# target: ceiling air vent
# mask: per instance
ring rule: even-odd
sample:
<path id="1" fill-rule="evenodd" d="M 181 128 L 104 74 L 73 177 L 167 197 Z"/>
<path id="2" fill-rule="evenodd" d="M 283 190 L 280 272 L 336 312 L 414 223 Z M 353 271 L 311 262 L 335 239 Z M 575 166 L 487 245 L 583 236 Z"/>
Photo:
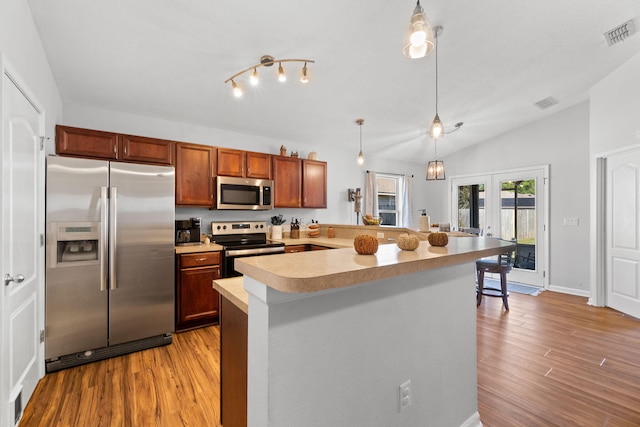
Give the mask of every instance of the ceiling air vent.
<path id="1" fill-rule="evenodd" d="M 604 33 L 604 37 L 606 40 L 609 46 L 616 44 L 623 41 L 629 37 L 636 33 L 635 25 L 633 20 L 630 20 L 615 28 Z"/>
<path id="2" fill-rule="evenodd" d="M 543 110 L 557 104 L 558 102 L 555 98 L 551 97 L 547 97 L 535 103 L 535 105 L 539 108 Z"/>

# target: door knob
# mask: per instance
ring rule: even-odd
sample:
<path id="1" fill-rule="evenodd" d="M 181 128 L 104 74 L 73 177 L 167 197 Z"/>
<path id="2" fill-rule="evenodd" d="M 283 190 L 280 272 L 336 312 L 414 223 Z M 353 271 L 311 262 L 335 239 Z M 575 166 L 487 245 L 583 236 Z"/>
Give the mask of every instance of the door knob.
<path id="1" fill-rule="evenodd" d="M 13 282 L 20 283 L 24 281 L 25 277 L 23 274 L 18 274 L 14 277 L 7 273 L 4 277 L 4 282 L 5 286 L 8 286 L 10 282 Z"/>

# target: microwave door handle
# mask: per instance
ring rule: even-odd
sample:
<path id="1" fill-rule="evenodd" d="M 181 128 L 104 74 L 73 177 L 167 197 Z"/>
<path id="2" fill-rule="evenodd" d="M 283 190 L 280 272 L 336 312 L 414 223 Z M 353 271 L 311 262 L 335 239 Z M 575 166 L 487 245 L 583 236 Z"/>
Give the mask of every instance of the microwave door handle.
<path id="1" fill-rule="evenodd" d="M 100 268 L 100 292 L 106 291 L 108 276 L 107 264 L 108 260 L 107 258 L 108 244 L 107 240 L 108 232 L 108 195 L 106 186 L 101 186 L 101 193 L 100 226 L 99 236 L 100 242 L 98 250 L 99 250 Z"/>
<path id="2" fill-rule="evenodd" d="M 114 290 L 117 288 L 116 273 L 116 254 L 117 232 L 116 234 L 117 226 L 117 187 L 111 187 L 109 210 L 109 278 L 110 290 Z"/>

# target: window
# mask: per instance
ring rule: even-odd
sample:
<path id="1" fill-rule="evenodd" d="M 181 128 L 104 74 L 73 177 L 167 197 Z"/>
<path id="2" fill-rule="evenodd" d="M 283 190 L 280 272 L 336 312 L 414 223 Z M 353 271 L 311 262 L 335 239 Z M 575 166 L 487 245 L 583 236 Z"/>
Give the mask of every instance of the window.
<path id="1" fill-rule="evenodd" d="M 401 189 L 403 177 L 399 176 L 381 174 L 379 173 L 376 178 L 378 190 L 378 208 L 379 214 L 382 218 L 382 224 L 389 226 L 402 226 L 401 221 L 402 193 Z"/>

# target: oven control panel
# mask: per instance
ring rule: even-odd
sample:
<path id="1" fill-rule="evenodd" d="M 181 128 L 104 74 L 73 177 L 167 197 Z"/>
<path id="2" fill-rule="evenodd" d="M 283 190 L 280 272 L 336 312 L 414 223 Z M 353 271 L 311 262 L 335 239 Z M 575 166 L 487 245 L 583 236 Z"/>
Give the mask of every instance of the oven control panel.
<path id="1" fill-rule="evenodd" d="M 246 234 L 253 233 L 266 233 L 268 229 L 266 222 L 262 221 L 246 221 L 242 222 L 212 222 L 211 225 L 212 235 Z"/>

